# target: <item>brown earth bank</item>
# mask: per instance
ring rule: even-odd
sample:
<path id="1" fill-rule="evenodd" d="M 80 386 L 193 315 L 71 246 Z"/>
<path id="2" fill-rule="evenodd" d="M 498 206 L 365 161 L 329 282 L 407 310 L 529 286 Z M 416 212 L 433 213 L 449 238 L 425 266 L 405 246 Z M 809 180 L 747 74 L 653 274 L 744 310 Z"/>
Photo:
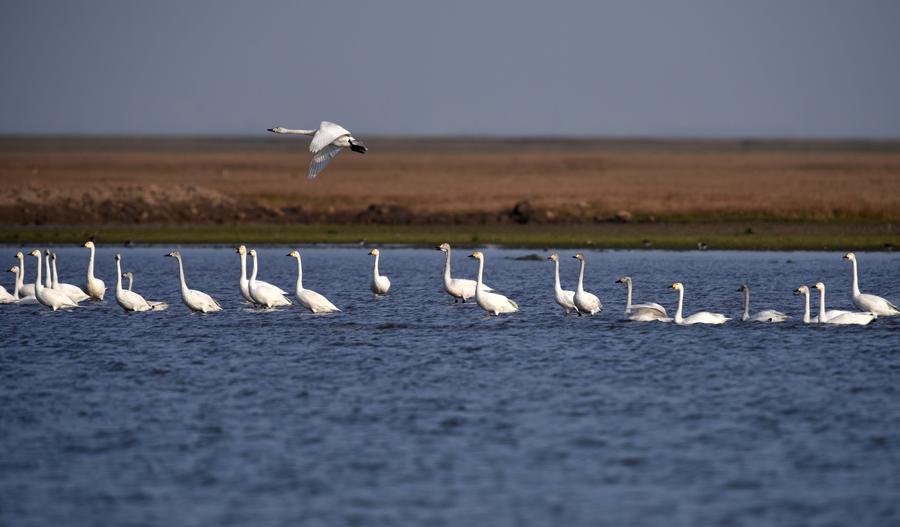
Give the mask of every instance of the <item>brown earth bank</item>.
<path id="1" fill-rule="evenodd" d="M 457 225 L 530 224 L 577 224 L 686 221 L 775 220 L 866 220 L 878 223 L 900 220 L 900 141 L 868 142 L 834 141 L 703 141 L 547 139 L 434 139 L 366 138 L 369 154 L 341 153 L 319 178 L 310 182 L 305 175 L 310 156 L 306 139 L 262 136 L 258 139 L 150 138 L 0 138 L 0 223 L 8 225 L 125 224 L 242 224 L 276 223 Z"/>

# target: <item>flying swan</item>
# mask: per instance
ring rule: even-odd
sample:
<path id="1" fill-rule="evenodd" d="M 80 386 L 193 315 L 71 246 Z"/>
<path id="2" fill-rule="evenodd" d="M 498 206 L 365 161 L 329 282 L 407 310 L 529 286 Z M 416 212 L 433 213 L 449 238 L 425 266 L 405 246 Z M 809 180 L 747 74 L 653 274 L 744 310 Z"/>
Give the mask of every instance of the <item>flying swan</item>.
<path id="1" fill-rule="evenodd" d="M 626 307 L 624 313 L 625 318 L 632 321 L 657 321 L 670 322 L 671 320 L 668 316 L 665 308 L 657 303 L 648 303 L 632 304 L 632 290 L 633 286 L 632 277 L 624 276 L 616 280 L 616 283 L 622 283 L 626 285 L 627 289 Z"/>
<path id="2" fill-rule="evenodd" d="M 180 283 L 181 292 L 183 301 L 187 307 L 196 312 L 208 313 L 217 312 L 222 310 L 221 305 L 214 299 L 206 293 L 196 290 L 189 289 L 186 283 L 183 267 L 182 258 L 179 251 L 174 251 L 167 254 L 166 256 L 175 258 L 178 262 Z"/>
<path id="3" fill-rule="evenodd" d="M 456 278 L 452 278 L 451 273 L 451 246 L 447 243 L 443 243 L 435 249 L 446 253 L 446 259 L 443 278 L 445 291 L 454 298 L 454 304 L 461 299 L 464 304 L 467 299 L 474 297 L 477 284 L 475 280 Z M 485 285 L 484 286 L 485 291 L 493 291 L 493 289 Z"/>
<path id="4" fill-rule="evenodd" d="M 502 313 L 513 313 L 519 310 L 517 303 L 503 295 L 485 290 L 483 282 L 484 256 L 481 252 L 475 251 L 469 257 L 479 260 L 479 266 L 476 285 L 476 302 L 479 306 L 490 314 L 497 316 Z"/>
<path id="5" fill-rule="evenodd" d="M 862 294 L 859 289 L 858 278 L 857 260 L 854 253 L 848 252 L 843 258 L 852 262 L 852 300 L 854 305 L 862 312 L 870 312 L 880 316 L 896 316 L 900 315 L 900 308 L 884 298 L 870 294 Z"/>
<path id="6" fill-rule="evenodd" d="M 276 127 L 267 130 L 278 134 L 304 135 L 313 137 L 309 149 L 313 155 L 308 172 L 308 179 L 315 179 L 342 149 L 347 148 L 359 153 L 367 153 L 367 147 L 361 142 L 353 137 L 348 130 L 337 124 L 323 120 L 317 130 L 298 130 Z"/>
<path id="7" fill-rule="evenodd" d="M 319 293 L 309 289 L 304 289 L 302 282 L 302 265 L 300 253 L 296 250 L 293 250 L 286 256 L 296 258 L 298 267 L 296 290 L 296 296 L 299 303 L 308 309 L 313 313 L 325 313 L 340 312 L 340 310 L 324 296 Z"/>
<path id="8" fill-rule="evenodd" d="M 776 323 L 785 321 L 790 317 L 785 314 L 775 310 L 764 310 L 756 313 L 751 316 L 749 312 L 750 310 L 750 292 L 748 284 L 743 284 L 737 291 L 743 293 L 744 301 L 744 307 L 741 320 L 743 321 Z"/>
<path id="9" fill-rule="evenodd" d="M 375 256 L 372 280 L 370 284 L 371 291 L 377 295 L 385 295 L 389 291 L 391 284 L 390 280 L 385 276 L 379 274 L 379 261 L 380 253 L 379 249 L 375 248 L 369 252 L 369 255 Z"/>
<path id="10" fill-rule="evenodd" d="M 575 307 L 579 314 L 588 314 L 593 315 L 603 310 L 602 304 L 597 296 L 584 290 L 583 285 L 586 261 L 582 253 L 578 253 L 572 257 L 580 261 L 580 269 L 578 283 L 573 299 Z"/>
<path id="11" fill-rule="evenodd" d="M 704 311 L 698 312 L 686 318 L 682 316 L 683 307 L 684 289 L 683 283 L 676 282 L 671 285 L 671 289 L 677 290 L 679 295 L 677 310 L 674 321 L 679 325 L 706 324 L 722 324 L 731 319 L 722 314 L 708 312 Z"/>

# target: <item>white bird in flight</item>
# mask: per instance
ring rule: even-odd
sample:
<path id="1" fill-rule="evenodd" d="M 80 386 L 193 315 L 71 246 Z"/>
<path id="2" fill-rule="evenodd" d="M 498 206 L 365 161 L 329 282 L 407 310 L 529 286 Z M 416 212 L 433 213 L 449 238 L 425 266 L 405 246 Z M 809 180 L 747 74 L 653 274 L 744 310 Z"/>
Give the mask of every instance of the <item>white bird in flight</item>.
<path id="1" fill-rule="evenodd" d="M 313 156 L 309 166 L 308 179 L 314 179 L 324 170 L 331 161 L 342 149 L 347 148 L 360 153 L 367 153 L 367 147 L 360 141 L 354 138 L 349 131 L 337 124 L 323 120 L 317 130 L 298 130 L 276 127 L 268 129 L 268 131 L 279 134 L 307 135 L 313 137 L 309 149 Z"/>

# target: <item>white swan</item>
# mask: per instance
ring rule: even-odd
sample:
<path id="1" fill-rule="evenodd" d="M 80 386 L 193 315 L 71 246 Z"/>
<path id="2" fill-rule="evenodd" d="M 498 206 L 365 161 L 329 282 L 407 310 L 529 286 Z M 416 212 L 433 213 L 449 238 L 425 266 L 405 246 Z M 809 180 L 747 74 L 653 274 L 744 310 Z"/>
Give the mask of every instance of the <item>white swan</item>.
<path id="1" fill-rule="evenodd" d="M 236 251 L 240 256 L 241 262 L 241 274 L 239 284 L 241 295 L 248 303 L 257 304 L 250 295 L 249 288 L 249 281 L 247 277 L 246 265 L 247 249 L 245 245 L 240 245 Z M 273 294 L 280 294 L 284 296 L 289 294 L 279 287 L 264 281 L 256 279 L 256 287 L 259 289 L 271 290 Z"/>
<path id="2" fill-rule="evenodd" d="M 597 296 L 584 290 L 583 285 L 586 261 L 582 253 L 578 253 L 572 257 L 580 261 L 580 269 L 578 283 L 573 299 L 575 307 L 579 314 L 588 314 L 593 315 L 601 311 L 603 307 L 602 304 Z"/>
<path id="3" fill-rule="evenodd" d="M 41 282 L 42 262 L 41 253 L 39 250 L 35 250 L 30 254 L 37 259 L 37 278 L 35 283 L 36 289 L 36 297 L 39 303 L 55 311 L 60 308 L 77 307 L 77 304 L 60 291 L 45 287 Z"/>
<path id="4" fill-rule="evenodd" d="M 286 256 L 296 258 L 298 267 L 296 290 L 296 296 L 299 303 L 308 309 L 313 313 L 322 313 L 341 312 L 338 308 L 325 297 L 319 293 L 309 289 L 305 289 L 302 284 L 302 265 L 300 253 L 296 250 L 293 250 Z"/>
<path id="5" fill-rule="evenodd" d="M 562 307 L 567 316 L 572 310 L 576 310 L 574 299 L 575 291 L 567 290 L 563 290 L 561 287 L 559 273 L 559 259 L 557 254 L 551 254 L 547 259 L 554 262 L 554 299 L 558 305 Z"/>
<path id="6" fill-rule="evenodd" d="M 19 266 L 13 266 L 8 271 L 16 275 L 16 282 L 13 294 L 16 303 L 21 304 L 37 304 L 39 303 L 34 295 L 29 295 L 25 296 L 21 295 L 22 283 L 24 279 L 24 274 Z"/>
<path id="7" fill-rule="evenodd" d="M 182 258 L 179 251 L 174 251 L 167 254 L 166 256 L 175 258 L 178 262 L 180 283 L 181 292 L 183 301 L 187 307 L 196 312 L 209 313 L 221 311 L 222 307 L 218 302 L 206 293 L 196 290 L 189 289 L 186 283 L 183 267 Z"/>
<path id="8" fill-rule="evenodd" d="M 737 291 L 743 293 L 744 301 L 744 307 L 741 320 L 744 321 L 777 323 L 785 321 L 790 317 L 785 314 L 775 310 L 763 310 L 752 315 L 750 315 L 750 292 L 748 284 L 743 284 Z"/>
<path id="9" fill-rule="evenodd" d="M 134 292 L 129 289 L 123 289 L 122 284 L 122 278 L 126 275 L 132 275 L 132 273 L 121 273 L 121 257 L 119 253 L 115 255 L 117 273 L 116 294 L 116 302 L 126 311 L 140 312 L 151 311 L 160 311 L 165 309 L 169 306 L 164 302 L 157 302 L 147 301 L 139 294 Z"/>
<path id="10" fill-rule="evenodd" d="M 490 314 L 497 316 L 502 313 L 511 313 L 516 312 L 520 309 L 517 303 L 503 295 L 493 292 L 485 291 L 483 281 L 484 256 L 481 252 L 475 251 L 469 257 L 479 260 L 479 266 L 476 285 L 476 292 L 475 296 L 476 302 L 479 306 Z"/>
<path id="11" fill-rule="evenodd" d="M 454 298 L 454 302 L 458 302 L 461 299 L 464 304 L 468 298 L 475 297 L 476 281 L 468 279 L 452 278 L 451 273 L 451 246 L 447 243 L 443 243 L 435 249 L 446 253 L 446 260 L 443 278 L 445 291 Z M 493 289 L 485 285 L 484 286 L 485 291 L 493 291 Z"/>
<path id="12" fill-rule="evenodd" d="M 670 322 L 671 320 L 668 316 L 665 308 L 657 303 L 648 303 L 632 304 L 632 291 L 633 285 L 631 277 L 623 276 L 616 280 L 616 283 L 624 283 L 627 287 L 627 296 L 624 317 L 629 320 L 636 321 L 657 321 Z"/>
<path id="13" fill-rule="evenodd" d="M 854 253 L 848 252 L 843 258 L 852 262 L 852 300 L 854 305 L 862 312 L 871 312 L 879 316 L 896 316 L 900 315 L 900 308 L 884 298 L 870 294 L 862 294 L 859 289 L 858 278 L 857 260 Z"/>
<path id="14" fill-rule="evenodd" d="M 808 324 L 813 322 L 810 317 L 810 290 L 806 285 L 802 285 L 793 291 L 795 295 L 804 295 L 804 313 L 802 319 L 803 323 Z"/>
<path id="15" fill-rule="evenodd" d="M 359 153 L 367 153 L 367 147 L 361 142 L 353 137 L 348 130 L 332 122 L 323 121 L 317 130 L 298 130 L 276 127 L 268 129 L 268 131 L 279 134 L 307 135 L 313 137 L 309 149 L 313 156 L 308 172 L 308 178 L 313 179 L 326 168 L 331 161 L 342 149 L 347 148 Z"/>
<path id="16" fill-rule="evenodd" d="M 122 273 L 122 277 L 127 279 L 128 281 L 127 291 L 132 291 L 133 281 L 133 272 L 128 272 Z"/>
<path id="17" fill-rule="evenodd" d="M 379 249 L 375 248 L 370 251 L 369 255 L 375 256 L 372 280 L 370 284 L 371 291 L 377 295 L 385 295 L 389 291 L 391 284 L 390 280 L 385 276 L 379 274 L 379 261 L 380 253 Z"/>
<path id="18" fill-rule="evenodd" d="M 249 252 L 253 262 L 251 277 L 248 283 L 248 289 L 251 297 L 255 304 L 268 308 L 292 305 L 286 294 L 276 291 L 271 287 L 266 287 L 262 285 L 262 281 L 257 280 L 258 265 L 257 258 L 257 252 L 252 248 Z"/>
<path id="19" fill-rule="evenodd" d="M 695 313 L 688 317 L 684 318 L 682 314 L 683 310 L 684 286 L 681 282 L 676 282 L 671 285 L 671 288 L 678 291 L 679 296 L 677 309 L 674 321 L 680 325 L 705 324 L 722 324 L 731 319 L 722 314 L 708 312 L 704 311 Z"/>
<path id="20" fill-rule="evenodd" d="M 825 311 L 825 286 L 822 282 L 818 282 L 815 287 L 820 291 L 820 308 L 818 322 L 822 323 L 842 325 L 867 325 L 873 321 L 878 317 L 874 313 L 868 312 L 851 312 L 835 310 Z"/>
<path id="21" fill-rule="evenodd" d="M 826 323 L 831 319 L 840 316 L 852 313 L 851 311 L 843 310 L 825 310 L 825 284 L 821 282 L 817 282 L 814 287 L 819 291 L 819 315 L 813 319 L 813 322 L 822 323 Z"/>
<path id="22" fill-rule="evenodd" d="M 0 285 L 0 304 L 7 304 L 16 303 L 17 301 L 14 295 L 8 292 L 4 286 Z M 14 286 L 15 289 L 15 283 Z"/>
<path id="23" fill-rule="evenodd" d="M 51 252 L 47 248 L 44 253 L 45 259 L 45 265 L 46 275 L 44 279 L 44 287 L 50 289 L 54 289 L 52 281 L 51 264 Z"/>
<path id="24" fill-rule="evenodd" d="M 48 252 L 52 261 L 52 288 L 61 291 L 75 302 L 78 303 L 90 299 L 90 298 L 80 287 L 67 283 L 60 283 L 58 279 L 57 266 L 57 254 Z"/>
<path id="25" fill-rule="evenodd" d="M 24 255 L 20 250 L 15 256 L 19 261 L 19 267 L 21 275 L 19 289 L 19 294 L 20 298 L 29 297 L 35 297 L 35 284 L 31 283 L 25 284 L 24 282 L 25 266 Z"/>
<path id="26" fill-rule="evenodd" d="M 86 284 L 84 290 L 90 297 L 96 300 L 102 301 L 105 294 L 106 287 L 103 281 L 94 276 L 95 245 L 92 240 L 89 240 L 83 244 L 83 247 L 90 249 L 90 257 L 87 270 L 87 275 Z"/>

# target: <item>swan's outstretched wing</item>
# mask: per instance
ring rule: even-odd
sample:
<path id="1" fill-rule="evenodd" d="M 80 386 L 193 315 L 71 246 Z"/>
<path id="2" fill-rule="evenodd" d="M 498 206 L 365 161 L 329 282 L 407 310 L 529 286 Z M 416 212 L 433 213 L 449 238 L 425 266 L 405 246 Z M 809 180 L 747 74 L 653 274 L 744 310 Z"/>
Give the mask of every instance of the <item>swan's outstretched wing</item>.
<path id="1" fill-rule="evenodd" d="M 322 121 L 310 144 L 310 152 L 315 154 L 319 152 L 338 138 L 345 135 L 350 135 L 350 132 L 341 126 L 331 122 Z"/>
<path id="2" fill-rule="evenodd" d="M 308 179 L 313 179 L 326 168 L 331 161 L 342 148 L 334 145 L 328 144 L 319 152 L 315 153 L 309 166 L 308 175 Z"/>

